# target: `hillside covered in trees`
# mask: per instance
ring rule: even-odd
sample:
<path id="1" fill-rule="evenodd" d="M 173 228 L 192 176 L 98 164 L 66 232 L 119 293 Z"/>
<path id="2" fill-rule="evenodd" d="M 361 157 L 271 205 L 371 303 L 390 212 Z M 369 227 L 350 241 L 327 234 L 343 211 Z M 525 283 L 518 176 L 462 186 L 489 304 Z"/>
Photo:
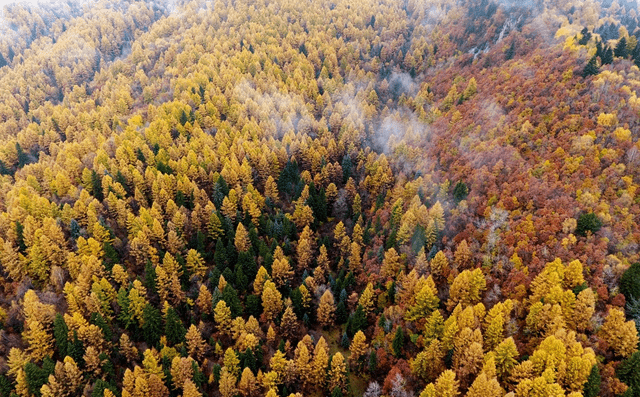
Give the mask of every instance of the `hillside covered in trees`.
<path id="1" fill-rule="evenodd" d="M 640 228 L 640 57 L 638 5 L 635 1 L 395 0 L 183 0 L 171 2 L 86 0 L 37 5 L 6 5 L 0 16 L 0 397 L 188 397 L 209 396 L 526 397 L 640 397 Z"/>

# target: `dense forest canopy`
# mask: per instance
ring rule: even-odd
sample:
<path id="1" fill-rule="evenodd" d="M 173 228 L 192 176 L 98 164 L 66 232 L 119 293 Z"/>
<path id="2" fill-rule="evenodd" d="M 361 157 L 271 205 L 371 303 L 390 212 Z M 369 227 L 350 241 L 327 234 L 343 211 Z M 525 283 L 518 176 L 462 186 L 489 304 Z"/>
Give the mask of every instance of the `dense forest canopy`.
<path id="1" fill-rule="evenodd" d="M 357 396 L 640 397 L 640 259 L 639 255 L 640 179 L 640 32 L 637 1 L 393 0 L 184 0 L 168 2 L 87 0 L 44 4 L 20 3 L 4 6 L 0 16 L 0 397 Z"/>

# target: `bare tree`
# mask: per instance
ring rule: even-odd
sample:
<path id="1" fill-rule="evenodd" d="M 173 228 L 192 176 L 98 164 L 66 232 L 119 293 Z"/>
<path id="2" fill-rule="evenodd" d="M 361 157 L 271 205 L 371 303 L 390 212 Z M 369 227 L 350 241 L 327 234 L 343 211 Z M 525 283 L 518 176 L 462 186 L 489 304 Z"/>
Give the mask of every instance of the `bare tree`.
<path id="1" fill-rule="evenodd" d="M 380 397 L 380 396 L 382 392 L 380 385 L 375 381 L 374 381 L 369 384 L 369 385 L 363 396 L 364 397 Z"/>
<path id="2" fill-rule="evenodd" d="M 409 392 L 405 389 L 406 382 L 404 378 L 398 372 L 392 382 L 391 397 L 413 397 L 413 394 Z"/>

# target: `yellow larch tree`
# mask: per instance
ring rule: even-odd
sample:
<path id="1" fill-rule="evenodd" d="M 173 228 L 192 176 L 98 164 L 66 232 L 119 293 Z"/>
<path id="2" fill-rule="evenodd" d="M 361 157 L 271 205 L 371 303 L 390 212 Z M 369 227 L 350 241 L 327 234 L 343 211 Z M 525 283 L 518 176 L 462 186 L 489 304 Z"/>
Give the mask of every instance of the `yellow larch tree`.
<path id="1" fill-rule="evenodd" d="M 230 189 L 228 196 L 224 197 L 222 204 L 221 211 L 224 216 L 228 218 L 233 222 L 235 221 L 237 208 L 238 208 L 238 198 L 235 189 Z"/>
<path id="2" fill-rule="evenodd" d="M 162 300 L 170 302 L 172 305 L 177 306 L 184 300 L 185 295 L 181 288 L 181 284 L 179 278 L 182 274 L 180 266 L 172 255 L 168 251 L 164 256 L 162 264 L 156 267 L 157 284 L 158 292 Z"/>
<path id="3" fill-rule="evenodd" d="M 100 375 L 101 371 L 101 367 L 103 364 L 103 360 L 100 359 L 99 352 L 95 347 L 90 345 L 86 348 L 84 353 L 83 358 L 85 365 L 87 371 L 96 375 Z"/>
<path id="4" fill-rule="evenodd" d="M 131 341 L 129 337 L 126 333 L 122 333 L 120 337 L 119 342 L 119 348 L 122 353 L 129 361 L 139 360 L 139 351 Z"/>
<path id="5" fill-rule="evenodd" d="M 346 365 L 344 357 L 340 352 L 336 352 L 333 356 L 331 360 L 330 370 L 328 375 L 329 383 L 329 390 L 332 391 L 336 388 L 340 388 L 344 394 L 346 390 L 346 371 L 347 373 Z"/>
<path id="6" fill-rule="evenodd" d="M 256 378 L 251 370 L 247 367 L 245 367 L 242 373 L 240 380 L 238 384 L 238 388 L 240 392 L 244 396 L 250 397 L 258 395 L 259 391 Z"/>
<path id="7" fill-rule="evenodd" d="M 323 388 L 325 384 L 326 380 L 326 371 L 329 361 L 329 357 L 327 352 L 327 348 L 319 341 L 314 350 L 313 358 L 310 371 L 311 371 L 312 382 L 315 386 L 319 388 Z M 323 342 L 324 340 L 322 337 L 321 339 Z"/>
<path id="8" fill-rule="evenodd" d="M 216 305 L 214 312 L 214 319 L 216 324 L 219 331 L 226 335 L 230 335 L 231 327 L 231 311 L 230 309 L 224 300 L 220 300 Z"/>
<path id="9" fill-rule="evenodd" d="M 239 368 L 240 361 L 235 351 L 230 347 L 225 351 L 223 362 L 224 366 L 235 378 L 240 372 L 240 366 Z"/>
<path id="10" fill-rule="evenodd" d="M 273 177 L 270 175 L 267 179 L 265 183 L 264 192 L 265 197 L 269 198 L 273 203 L 277 203 L 278 201 L 278 190 L 277 185 Z"/>
<path id="11" fill-rule="evenodd" d="M 349 269 L 355 274 L 359 274 L 362 270 L 362 257 L 360 244 L 356 243 L 357 242 L 352 242 L 351 244 L 349 258 Z"/>
<path id="12" fill-rule="evenodd" d="M 352 212 L 354 215 L 358 215 L 362 213 L 362 200 L 359 194 L 360 193 L 356 193 L 353 200 L 352 207 Z"/>
<path id="13" fill-rule="evenodd" d="M 292 280 L 294 273 L 287 258 L 283 255 L 279 258 L 274 257 L 274 261 L 272 267 L 271 276 L 276 285 L 280 287 L 283 286 Z"/>
<path id="14" fill-rule="evenodd" d="M 405 318 L 409 321 L 417 321 L 430 316 L 433 311 L 437 309 L 440 301 L 437 295 L 437 290 L 434 282 L 431 276 L 429 276 L 421 289 L 415 296 L 415 304 L 408 308 L 407 312 L 405 314 Z"/>
<path id="15" fill-rule="evenodd" d="M 186 266 L 190 273 L 202 277 L 204 277 L 207 268 L 202 257 L 199 252 L 193 249 L 189 249 L 187 253 L 186 260 Z"/>
<path id="16" fill-rule="evenodd" d="M 382 277 L 387 278 L 395 278 L 400 270 L 402 266 L 402 261 L 395 248 L 391 248 L 385 252 L 383 262 L 380 273 Z"/>
<path id="17" fill-rule="evenodd" d="M 264 283 L 268 280 L 270 280 L 270 277 L 268 272 L 264 266 L 260 266 L 257 273 L 256 277 L 253 283 L 254 293 L 259 296 L 261 296 Z M 272 271 L 273 269 L 273 264 L 272 266 Z"/>
<path id="18" fill-rule="evenodd" d="M 462 357 L 456 361 L 456 373 L 458 377 L 464 385 L 469 385 L 469 383 L 477 374 L 482 366 L 484 355 L 482 343 L 473 342 L 471 343 L 467 343 L 459 344 L 455 347 L 454 354 L 457 353 Z M 464 346 L 462 351 L 457 350 L 460 346 Z"/>
<path id="19" fill-rule="evenodd" d="M 426 254 L 424 247 L 422 247 L 418 253 L 415 260 L 414 269 L 418 274 L 419 275 L 425 275 L 429 269 L 429 263 L 427 259 Z"/>
<path id="20" fill-rule="evenodd" d="M 282 295 L 277 289 L 275 284 L 270 281 L 266 281 L 263 286 L 262 299 L 263 313 L 265 321 L 269 322 L 273 320 L 282 312 L 283 306 Z"/>
<path id="21" fill-rule="evenodd" d="M 297 334 L 299 325 L 298 324 L 298 320 L 291 306 L 287 306 L 281 319 L 280 332 L 284 337 L 290 339 Z"/>
<path id="22" fill-rule="evenodd" d="M 254 226 L 258 227 L 261 215 L 261 211 L 259 206 L 254 199 L 249 191 L 243 198 L 242 203 L 243 212 L 248 213 Z"/>
<path id="23" fill-rule="evenodd" d="M 471 265 L 471 260 L 472 254 L 470 249 L 466 240 L 462 240 L 457 246 L 454 254 L 454 258 L 455 264 L 459 267 L 463 269 Z"/>
<path id="24" fill-rule="evenodd" d="M 486 280 L 482 270 L 478 268 L 472 271 L 468 270 L 463 270 L 454 280 L 450 288 L 450 297 L 447 304 L 449 311 L 459 303 L 465 305 L 473 305 L 479 302 L 481 298 L 481 294 L 486 288 Z"/>
<path id="25" fill-rule="evenodd" d="M 166 378 L 160 363 L 161 359 L 159 352 L 155 348 L 144 350 L 143 357 L 143 362 L 142 362 L 145 372 L 149 375 L 156 375 L 162 379 Z"/>
<path id="26" fill-rule="evenodd" d="M 482 371 L 476 378 L 470 387 L 466 395 L 468 397 L 503 397 L 505 393 L 504 389 L 500 385 L 496 378 L 490 378 Z"/>
<path id="27" fill-rule="evenodd" d="M 455 373 L 451 370 L 446 370 L 439 376 L 434 385 L 435 387 L 436 395 L 439 397 L 456 397 L 460 394 L 458 389 L 459 383 L 456 379 Z"/>
<path id="28" fill-rule="evenodd" d="M 313 211 L 311 207 L 305 204 L 297 203 L 292 216 L 292 217 L 295 224 L 300 230 L 312 224 L 314 220 Z"/>
<path id="29" fill-rule="evenodd" d="M 268 392 L 266 393 L 265 397 L 278 397 L 278 393 L 277 392 L 274 388 L 269 388 Z"/>
<path id="30" fill-rule="evenodd" d="M 210 314 L 212 310 L 212 295 L 206 285 L 202 284 L 199 289 L 198 296 L 195 303 L 198 308 L 202 313 L 206 314 Z"/>
<path id="31" fill-rule="evenodd" d="M 617 356 L 627 357 L 636 351 L 638 343 L 638 333 L 635 324 L 632 320 L 626 321 L 625 315 L 622 310 L 615 308 L 611 308 L 607 317 L 600 331 L 601 336 L 610 346 Z"/>
<path id="32" fill-rule="evenodd" d="M 436 229 L 440 231 L 444 230 L 444 210 L 439 200 L 429 209 L 429 215 L 434 221 Z"/>
<path id="33" fill-rule="evenodd" d="M 174 229 L 171 229 L 167 234 L 166 244 L 165 247 L 168 252 L 174 255 L 181 253 L 185 245 L 185 242 L 180 233 Z"/>
<path id="34" fill-rule="evenodd" d="M 247 231 L 243 224 L 239 223 L 236 229 L 234 244 L 238 252 L 244 252 L 248 251 L 251 246 L 251 242 Z"/>
<path id="35" fill-rule="evenodd" d="M 373 283 L 369 282 L 361 294 L 359 298 L 358 303 L 363 309 L 366 315 L 368 315 L 372 312 L 374 305 L 374 301 L 375 293 L 374 295 Z"/>
<path id="36" fill-rule="evenodd" d="M 210 215 L 209 214 L 209 219 L 207 225 L 207 232 L 209 237 L 214 241 L 221 237 L 225 233 L 222 227 L 222 223 L 217 213 L 212 211 Z"/>
<path id="37" fill-rule="evenodd" d="M 187 379 L 184 383 L 182 397 L 202 397 L 202 395 L 196 386 L 191 379 Z M 152 394 L 150 395 L 154 395 L 156 394 Z"/>
<path id="38" fill-rule="evenodd" d="M 366 353 L 368 347 L 366 341 L 366 337 L 361 330 L 354 335 L 353 339 L 349 348 L 350 353 L 349 360 L 351 364 L 355 367 L 357 367 L 359 361 Z"/>
<path id="39" fill-rule="evenodd" d="M 422 352 L 418 353 L 414 359 L 410 362 L 412 373 L 426 381 L 434 381 L 438 375 L 442 372 L 445 367 L 444 359 L 446 354 L 444 347 L 440 341 L 436 339 L 433 339 Z"/>
<path id="40" fill-rule="evenodd" d="M 119 264 L 115 264 L 112 269 L 111 271 L 113 278 L 116 282 L 122 286 L 128 284 L 129 279 L 129 275 L 128 274 L 123 267 Z"/>
<path id="41" fill-rule="evenodd" d="M 23 304 L 23 311 L 26 321 L 34 320 L 39 321 L 46 325 L 50 325 L 54 319 L 56 311 L 54 306 L 50 304 L 42 303 L 36 293 L 33 289 L 29 289 L 24 293 Z"/>
<path id="42" fill-rule="evenodd" d="M 327 248 L 325 245 L 321 245 L 319 249 L 319 255 L 317 259 L 318 267 L 315 273 L 314 274 L 314 278 L 316 273 L 322 273 L 323 277 L 329 270 L 329 260 L 328 255 Z M 320 270 L 320 272 L 317 271 Z"/>
<path id="43" fill-rule="evenodd" d="M 423 390 L 420 394 L 419 397 L 437 397 L 435 387 L 433 383 L 429 383 Z"/>
<path id="44" fill-rule="evenodd" d="M 437 339 L 441 337 L 444 331 L 444 319 L 442 315 L 439 310 L 435 310 L 427 319 L 425 323 L 424 330 L 424 336 L 428 341 L 430 340 Z"/>
<path id="45" fill-rule="evenodd" d="M 11 279 L 18 282 L 22 280 L 26 273 L 25 272 L 24 260 L 21 256 L 16 248 L 10 240 L 0 240 L 0 261 Z"/>
<path id="46" fill-rule="evenodd" d="M 303 284 L 302 283 L 299 287 L 300 294 L 301 296 L 302 304 L 305 309 L 309 309 L 310 308 L 311 300 L 311 294 L 308 288 Z M 312 279 L 309 277 L 304 281 L 311 285 L 310 280 Z M 313 279 L 315 283 L 315 274 Z M 314 285 L 311 287 L 315 289 Z"/>
<path id="47" fill-rule="evenodd" d="M 274 328 L 272 324 L 270 324 L 267 331 L 267 341 L 269 344 L 273 344 L 275 341 L 276 337 L 276 333 Z"/>
<path id="48" fill-rule="evenodd" d="M 484 334 L 486 346 L 490 349 L 494 349 L 504 338 L 504 317 L 500 315 L 493 317 L 486 329 Z"/>
<path id="49" fill-rule="evenodd" d="M 321 297 L 317 312 L 317 316 L 318 320 L 323 327 L 330 327 L 333 323 L 333 318 L 336 307 L 333 295 L 328 288 Z"/>
<path id="50" fill-rule="evenodd" d="M 518 351 L 512 336 L 504 340 L 495 348 L 495 363 L 498 379 L 507 379 L 511 374 L 517 363 Z"/>
<path id="51" fill-rule="evenodd" d="M 29 346 L 27 350 L 34 361 L 40 362 L 44 357 L 53 355 L 53 338 L 49 329 L 53 319 L 55 311 L 53 306 L 48 304 L 42 304 L 34 290 L 30 289 L 25 294 L 23 300 L 23 310 L 25 317 L 25 328 L 22 334 L 23 339 L 27 342 Z"/>
<path id="52" fill-rule="evenodd" d="M 19 370 L 23 369 L 24 365 L 29 361 L 29 355 L 24 351 L 16 347 L 12 347 L 9 351 L 7 358 L 7 363 L 8 369 L 6 373 L 9 376 L 15 378 Z"/>
<path id="53" fill-rule="evenodd" d="M 294 361 L 295 371 L 298 379 L 300 379 L 304 389 L 311 383 L 312 379 L 310 369 L 311 371 L 311 358 L 310 353 L 306 344 L 302 341 L 299 341 L 294 353 Z"/>
<path id="54" fill-rule="evenodd" d="M 353 228 L 353 230 L 351 238 L 352 242 L 354 242 L 358 244 L 362 247 L 364 246 L 363 237 L 364 232 L 362 227 L 360 223 L 356 223 Z M 362 218 L 360 217 L 358 222 L 362 222 Z"/>
<path id="55" fill-rule="evenodd" d="M 221 373 L 219 385 L 219 390 L 222 396 L 223 397 L 231 397 L 235 396 L 238 391 L 236 387 L 237 378 L 231 373 L 229 371 L 226 367 L 223 367 Z"/>
<path id="56" fill-rule="evenodd" d="M 596 296 L 591 288 L 586 288 L 579 293 L 575 302 L 575 309 L 570 319 L 572 323 L 577 331 L 584 331 L 590 327 L 590 322 L 595 312 Z"/>
<path id="57" fill-rule="evenodd" d="M 444 271 L 448 270 L 449 262 L 446 256 L 442 251 L 438 251 L 434 257 L 432 258 L 430 263 L 431 271 L 434 275 L 441 275 Z"/>
<path id="58" fill-rule="evenodd" d="M 203 358 L 205 354 L 207 345 L 202 337 L 201 333 L 194 324 L 191 324 L 186 334 L 186 341 L 188 352 L 191 356 L 199 360 Z"/>
<path id="59" fill-rule="evenodd" d="M 342 221 L 341 221 L 335 226 L 334 231 L 334 246 L 342 252 L 342 247 L 341 245 L 344 238 L 345 237 L 347 237 L 346 230 L 344 225 Z M 343 247 L 346 249 L 347 249 L 347 247 Z"/>
<path id="60" fill-rule="evenodd" d="M 175 388 L 183 388 L 184 384 L 188 379 L 192 379 L 193 375 L 193 369 L 192 365 L 193 359 L 189 357 L 188 358 L 176 356 L 172 359 L 170 371 L 173 383 Z"/>
<path id="61" fill-rule="evenodd" d="M 264 376 L 268 378 L 268 382 L 272 384 L 269 387 L 277 386 L 281 384 L 286 379 L 287 371 L 289 367 L 289 360 L 287 360 L 285 355 L 281 350 L 277 350 L 271 358 L 269 363 L 272 375 L 268 376 L 266 375 Z"/>
<path id="62" fill-rule="evenodd" d="M 296 248 L 297 256 L 297 268 L 301 271 L 307 269 L 312 260 L 313 252 L 312 248 L 312 244 L 309 238 L 306 238 L 301 234 L 298 244 Z M 305 230 L 307 230 L 309 226 L 305 226 Z"/>
<path id="63" fill-rule="evenodd" d="M 224 290 L 227 284 L 227 282 L 223 275 L 221 275 L 218 281 L 218 289 L 220 292 L 224 292 Z"/>

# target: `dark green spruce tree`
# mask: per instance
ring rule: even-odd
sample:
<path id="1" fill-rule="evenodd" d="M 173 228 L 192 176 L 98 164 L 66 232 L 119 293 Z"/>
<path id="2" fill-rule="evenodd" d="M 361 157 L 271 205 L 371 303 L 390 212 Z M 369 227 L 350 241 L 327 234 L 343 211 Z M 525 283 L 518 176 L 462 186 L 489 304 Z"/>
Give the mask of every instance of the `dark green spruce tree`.
<path id="1" fill-rule="evenodd" d="M 165 334 L 169 342 L 173 344 L 177 344 L 185 341 L 186 330 L 181 320 L 176 312 L 173 308 L 169 308 L 166 315 L 165 322 Z"/>
<path id="2" fill-rule="evenodd" d="M 616 46 L 614 51 L 614 55 L 617 57 L 626 58 L 628 57 L 627 42 L 626 38 L 622 37 L 618 42 Z"/>
<path id="3" fill-rule="evenodd" d="M 157 345 L 159 341 L 162 334 L 161 320 L 161 316 L 159 311 L 154 307 L 150 304 L 146 304 L 143 310 L 143 318 L 144 322 L 142 327 L 143 335 L 145 340 L 149 345 L 153 346 Z"/>
<path id="4" fill-rule="evenodd" d="M 606 47 L 604 50 L 603 55 L 601 59 L 603 65 L 605 65 L 612 64 L 614 59 L 612 50 L 610 47 Z"/>
<path id="5" fill-rule="evenodd" d="M 582 72 L 583 77 L 593 76 L 598 74 L 599 72 L 599 67 L 597 61 L 597 57 L 593 56 L 589 61 L 583 70 L 583 74 Z"/>
<path id="6" fill-rule="evenodd" d="M 586 45 L 590 40 L 592 36 L 588 29 L 588 28 L 585 27 L 581 32 L 581 37 L 579 41 L 578 42 L 579 45 Z"/>

